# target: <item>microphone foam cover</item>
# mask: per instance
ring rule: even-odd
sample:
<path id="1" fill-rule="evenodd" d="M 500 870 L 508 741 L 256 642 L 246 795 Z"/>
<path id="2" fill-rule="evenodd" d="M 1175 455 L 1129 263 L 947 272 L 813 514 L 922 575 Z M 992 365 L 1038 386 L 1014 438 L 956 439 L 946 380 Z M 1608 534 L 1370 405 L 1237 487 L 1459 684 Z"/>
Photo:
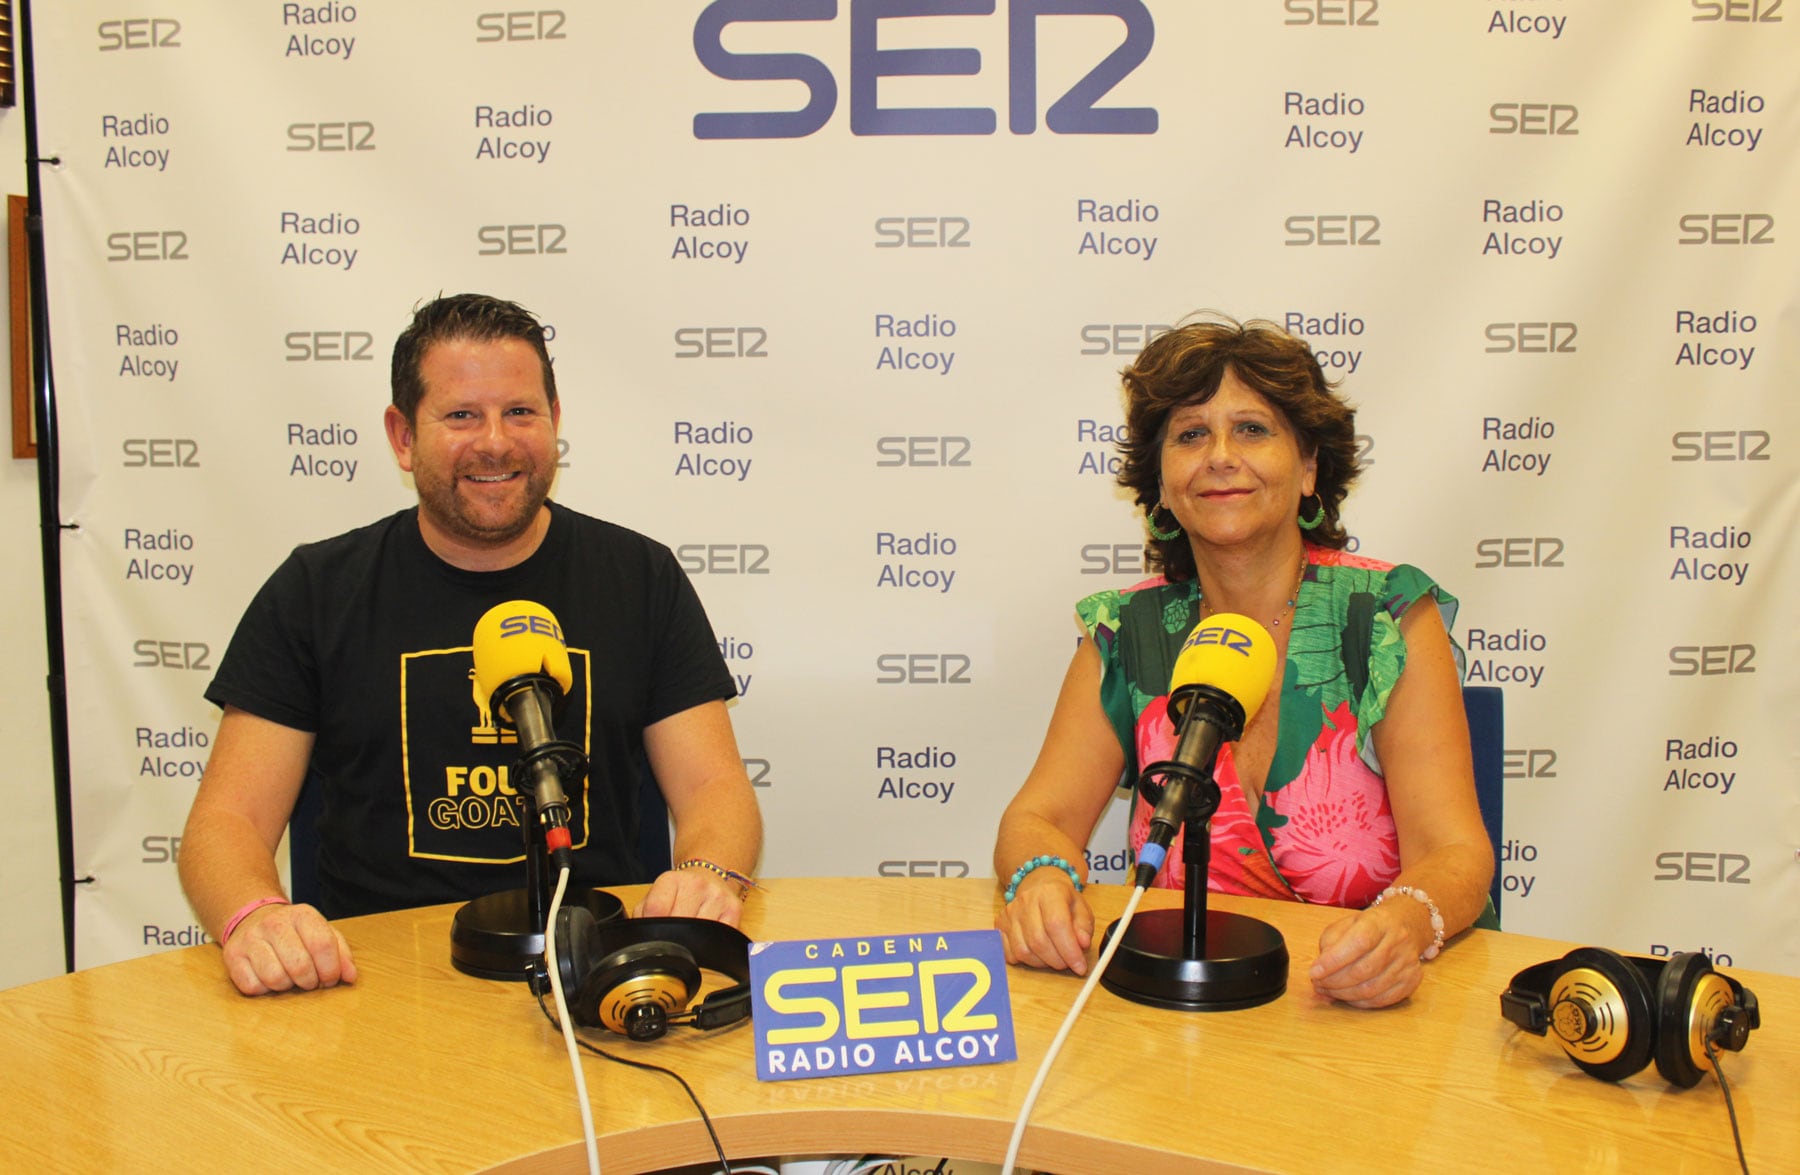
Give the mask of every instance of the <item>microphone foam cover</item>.
<path id="1" fill-rule="evenodd" d="M 559 623 L 545 606 L 531 601 L 514 600 L 491 607 L 478 621 L 473 636 L 473 656 L 477 687 L 486 698 L 503 683 L 521 675 L 540 674 L 553 679 L 566 695 L 572 684 L 571 664 Z"/>
<path id="2" fill-rule="evenodd" d="M 1274 675 L 1276 654 L 1273 638 L 1261 624 L 1240 614 L 1220 613 L 1209 617 L 1194 628 L 1180 650 L 1171 677 L 1171 692 L 1186 685 L 1205 684 L 1225 691 L 1243 707 L 1247 726 L 1267 696 Z"/>

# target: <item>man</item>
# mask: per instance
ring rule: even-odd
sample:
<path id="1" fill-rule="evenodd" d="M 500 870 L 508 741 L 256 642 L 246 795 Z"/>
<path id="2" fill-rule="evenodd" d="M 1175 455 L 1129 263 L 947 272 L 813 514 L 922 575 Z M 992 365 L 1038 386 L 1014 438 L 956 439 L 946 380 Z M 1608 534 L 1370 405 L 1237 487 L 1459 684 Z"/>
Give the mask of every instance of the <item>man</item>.
<path id="1" fill-rule="evenodd" d="M 576 886 L 650 881 L 636 854 L 638 771 L 651 771 L 676 825 L 675 869 L 657 876 L 638 914 L 708 917 L 736 925 L 746 877 L 760 852 L 761 821 L 725 708 L 735 689 L 697 596 L 666 546 L 548 501 L 558 455 L 559 399 L 541 325 L 522 307 L 482 295 L 454 295 L 421 307 L 395 345 L 385 429 L 401 470 L 413 475 L 419 506 L 338 537 L 297 548 L 252 601 L 206 695 L 225 712 L 183 836 L 181 882 L 239 990 L 249 995 L 355 981 L 356 967 L 344 937 L 325 919 L 472 898 L 522 885 L 523 839 L 508 771 L 519 755 L 513 731 L 500 729 L 472 685 L 471 640 L 476 620 L 493 605 L 516 598 L 543 604 L 560 622 L 575 674 L 557 731 L 589 752 L 590 779 L 570 790 Z M 319 907 L 287 904 L 273 857 L 304 783 L 321 789 Z"/>

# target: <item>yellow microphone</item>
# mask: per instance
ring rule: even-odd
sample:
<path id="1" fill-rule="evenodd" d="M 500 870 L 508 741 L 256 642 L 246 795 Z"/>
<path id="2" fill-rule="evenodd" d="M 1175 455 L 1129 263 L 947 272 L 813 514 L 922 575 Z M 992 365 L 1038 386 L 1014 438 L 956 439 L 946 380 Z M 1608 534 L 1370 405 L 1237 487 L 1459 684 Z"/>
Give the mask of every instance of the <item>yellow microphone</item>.
<path id="1" fill-rule="evenodd" d="M 1210 617 L 1194 628 L 1179 652 L 1171 678 L 1171 697 L 1190 686 L 1205 686 L 1225 693 L 1243 710 L 1240 726 L 1252 720 L 1266 697 L 1274 675 L 1276 651 L 1273 639 L 1261 624 L 1240 614 L 1222 613 Z M 1174 715 L 1178 724 L 1183 716 Z"/>
<path id="2" fill-rule="evenodd" d="M 473 648 L 476 682 L 483 695 L 493 700 L 496 691 L 513 679 L 524 676 L 548 677 L 564 695 L 572 686 L 572 669 L 560 625 L 547 607 L 531 601 L 515 600 L 495 606 L 482 616 L 474 629 Z M 512 716 L 501 703 L 494 706 L 494 713 L 512 722 Z"/>
<path id="3" fill-rule="evenodd" d="M 1240 737 L 1265 700 L 1274 677 L 1276 654 L 1273 638 L 1261 624 L 1240 614 L 1222 613 L 1207 618 L 1192 631 L 1179 652 L 1172 674 L 1168 713 L 1178 735 L 1173 759 L 1144 769 L 1146 776 L 1156 772 L 1165 778 L 1164 789 L 1152 816 L 1148 839 L 1138 856 L 1135 884 L 1143 888 L 1151 885 L 1167 854 L 1167 850 L 1185 820 L 1190 799 L 1196 788 L 1217 790 L 1211 776 L 1220 745 Z M 1206 815 L 1217 807 L 1216 797 Z"/>
<path id="4" fill-rule="evenodd" d="M 489 699 L 493 717 L 517 729 L 522 764 L 545 828 L 547 847 L 558 864 L 565 863 L 572 840 L 568 832 L 569 806 L 562 784 L 565 775 L 575 779 L 586 773 L 587 761 L 581 746 L 556 738 L 553 711 L 572 686 L 573 677 L 570 659 L 560 626 L 548 608 L 532 601 L 514 600 L 494 606 L 477 621 L 472 644 L 477 689 Z"/>

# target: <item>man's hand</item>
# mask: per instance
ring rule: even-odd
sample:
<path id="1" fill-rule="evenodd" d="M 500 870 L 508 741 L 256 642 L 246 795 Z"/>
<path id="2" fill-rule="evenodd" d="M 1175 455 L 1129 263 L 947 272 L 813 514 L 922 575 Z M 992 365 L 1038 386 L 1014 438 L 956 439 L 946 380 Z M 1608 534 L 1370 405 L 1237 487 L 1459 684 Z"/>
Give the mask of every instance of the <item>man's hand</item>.
<path id="1" fill-rule="evenodd" d="M 633 912 L 633 916 L 675 916 L 708 918 L 735 927 L 739 925 L 743 907 L 739 884 L 704 869 L 691 868 L 667 871 L 658 877 L 640 905 Z"/>
<path id="2" fill-rule="evenodd" d="M 232 982 L 244 995 L 258 995 L 299 989 L 310 990 L 355 982 L 358 973 L 345 938 L 311 905 L 270 905 L 251 913 L 233 929 L 223 949 L 223 960 Z"/>

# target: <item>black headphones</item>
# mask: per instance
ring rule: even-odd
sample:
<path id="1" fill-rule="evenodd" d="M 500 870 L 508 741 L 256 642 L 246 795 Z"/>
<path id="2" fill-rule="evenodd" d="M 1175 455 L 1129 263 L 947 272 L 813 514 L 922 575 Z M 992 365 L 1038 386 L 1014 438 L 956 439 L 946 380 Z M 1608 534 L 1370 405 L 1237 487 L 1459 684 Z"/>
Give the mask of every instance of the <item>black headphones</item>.
<path id="1" fill-rule="evenodd" d="M 1560 959 L 1537 964 L 1516 974 L 1501 998 L 1501 1014 L 1509 1021 L 1539 1036 L 1552 1029 L 1559 1044 L 1581 1070 L 1604 1080 L 1619 1081 L 1645 1067 L 1653 1059 L 1663 1079 L 1681 1088 L 1693 1087 L 1712 1066 L 1705 1045 L 1741 1052 L 1751 1031 L 1761 1026 L 1755 994 L 1713 968 L 1705 955 L 1678 952 L 1665 959 L 1621 955 L 1605 949 L 1582 946 Z"/>
<path id="2" fill-rule="evenodd" d="M 670 1024 L 689 1024 L 702 1029 L 720 1028 L 750 1015 L 749 939 L 734 927 L 705 918 L 655 917 L 598 921 L 585 906 L 564 907 L 558 911 L 556 926 L 559 975 L 571 1018 L 580 1026 L 605 1028 L 642 1042 L 662 1037 Z M 728 975 L 736 985 L 715 992 L 693 1009 L 688 1006 L 700 989 L 702 968 Z"/>

